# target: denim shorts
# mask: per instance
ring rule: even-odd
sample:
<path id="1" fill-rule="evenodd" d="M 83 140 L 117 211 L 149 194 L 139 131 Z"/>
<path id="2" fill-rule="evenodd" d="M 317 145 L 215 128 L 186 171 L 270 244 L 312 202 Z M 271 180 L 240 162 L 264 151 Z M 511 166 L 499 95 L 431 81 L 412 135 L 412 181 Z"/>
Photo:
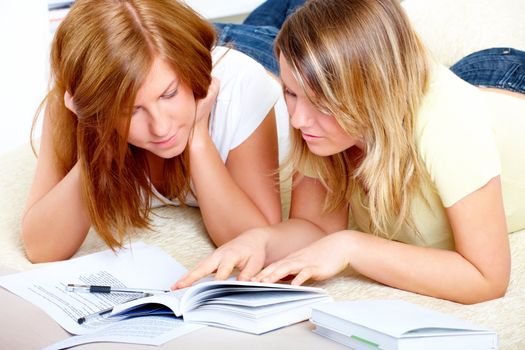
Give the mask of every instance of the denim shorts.
<path id="1" fill-rule="evenodd" d="M 459 61 L 450 68 L 454 73 L 464 80 L 476 86 L 485 87 L 499 88 L 521 93 L 525 93 L 525 52 L 511 48 L 492 48 L 473 53 L 465 57 Z"/>

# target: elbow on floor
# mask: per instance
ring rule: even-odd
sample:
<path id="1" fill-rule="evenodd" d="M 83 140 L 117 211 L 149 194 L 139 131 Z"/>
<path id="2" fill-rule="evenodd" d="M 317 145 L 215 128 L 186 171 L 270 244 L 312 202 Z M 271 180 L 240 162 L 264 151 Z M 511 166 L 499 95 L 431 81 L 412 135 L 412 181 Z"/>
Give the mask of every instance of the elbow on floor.
<path id="1" fill-rule="evenodd" d="M 32 242 L 28 242 L 22 233 L 22 242 L 26 257 L 28 261 L 34 264 L 41 263 L 53 262 L 57 261 L 66 260 L 70 257 L 67 256 L 63 257 L 59 257 L 44 246 L 40 244 L 37 244 Z"/>
<path id="2" fill-rule="evenodd" d="M 504 297 L 507 291 L 509 283 L 509 279 L 503 280 L 499 281 L 493 281 L 484 288 L 477 289 L 465 295 L 462 296 L 455 301 L 466 305 L 470 305 L 493 300 L 499 298 Z"/>

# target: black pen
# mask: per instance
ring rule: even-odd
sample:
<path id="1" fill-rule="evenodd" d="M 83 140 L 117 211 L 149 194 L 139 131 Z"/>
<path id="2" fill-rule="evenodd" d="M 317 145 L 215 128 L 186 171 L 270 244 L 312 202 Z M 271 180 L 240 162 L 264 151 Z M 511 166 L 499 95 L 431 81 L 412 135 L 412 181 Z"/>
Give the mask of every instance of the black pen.
<path id="1" fill-rule="evenodd" d="M 78 324 L 82 324 L 93 318 L 99 318 L 104 315 L 112 312 L 114 308 L 114 306 L 112 306 L 107 308 L 85 316 L 81 317 L 77 320 Z M 153 296 L 151 295 L 153 294 L 145 293 L 139 296 L 125 301 L 126 302 L 127 302 L 145 297 Z"/>
<path id="2" fill-rule="evenodd" d="M 170 290 L 153 289 L 131 288 L 123 288 L 107 286 L 95 285 L 68 284 L 65 289 L 70 292 L 78 292 L 101 293 L 128 293 L 151 294 L 160 294 L 170 292 Z"/>
<path id="3" fill-rule="evenodd" d="M 109 307 L 109 308 L 104 309 L 95 313 L 89 314 L 80 318 L 77 320 L 78 324 L 82 324 L 90 319 L 102 316 L 106 314 L 111 312 L 113 309 L 113 307 Z"/>

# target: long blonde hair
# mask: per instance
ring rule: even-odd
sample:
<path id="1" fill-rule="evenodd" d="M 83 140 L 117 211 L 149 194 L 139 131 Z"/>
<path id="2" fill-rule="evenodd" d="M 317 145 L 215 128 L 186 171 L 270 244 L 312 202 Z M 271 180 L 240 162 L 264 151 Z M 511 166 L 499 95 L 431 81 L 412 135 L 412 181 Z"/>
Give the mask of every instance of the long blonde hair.
<path id="1" fill-rule="evenodd" d="M 169 63 L 180 79 L 191 88 L 196 99 L 204 98 L 210 83 L 212 65 L 211 52 L 216 36 L 213 26 L 186 5 L 175 0 L 77 0 L 56 31 L 51 50 L 51 90 L 44 101 L 53 125 L 54 148 L 63 169 L 68 172 L 77 161 L 81 161 L 81 185 L 92 223 L 98 233 L 112 249 L 121 245 L 129 227 L 149 227 L 148 216 L 151 210 L 152 192 L 149 179 L 150 172 L 144 151 L 128 144 L 127 139 L 133 105 L 137 92 L 148 73 L 153 61 L 157 56 Z M 183 202 L 189 190 L 189 165 L 186 151 L 179 156 L 165 161 L 166 194 Z M 67 90 L 72 95 L 77 116 L 64 106 L 64 94 Z"/>
<path id="2" fill-rule="evenodd" d="M 359 200 L 370 212 L 370 232 L 392 238 L 405 223 L 415 229 L 410 212 L 411 199 L 419 189 L 420 180 L 426 175 L 416 149 L 414 132 L 416 115 L 428 83 L 429 62 L 426 50 L 413 30 L 397 0 L 310 0 L 293 14 L 284 24 L 276 41 L 276 53 L 284 56 L 303 89 L 310 92 L 309 98 L 317 107 L 335 117 L 340 126 L 351 136 L 363 138 L 365 148 L 362 157 L 357 163 L 348 150 L 328 157 L 319 157 L 310 152 L 299 131 L 292 131 L 291 150 L 288 163 L 296 172 L 308 168 L 317 174 L 328 190 L 325 206 L 325 210 L 332 210 L 347 203 L 356 195 Z"/>

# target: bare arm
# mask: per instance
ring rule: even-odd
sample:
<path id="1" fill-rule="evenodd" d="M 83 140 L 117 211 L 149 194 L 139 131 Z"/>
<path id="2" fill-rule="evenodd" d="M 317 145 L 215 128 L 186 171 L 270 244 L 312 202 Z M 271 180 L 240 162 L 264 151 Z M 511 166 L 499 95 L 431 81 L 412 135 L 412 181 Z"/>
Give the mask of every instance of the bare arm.
<path id="1" fill-rule="evenodd" d="M 306 177 L 301 177 L 299 181 L 297 176 L 294 181 L 292 194 L 290 212 L 290 219 L 286 221 L 271 227 L 270 233 L 266 242 L 266 255 L 265 266 L 285 257 L 289 254 L 308 245 L 332 232 L 346 229 L 348 218 L 348 206 L 341 207 L 334 211 L 327 213 L 323 212 L 323 206 L 326 195 L 326 190 L 323 186 L 317 179 Z"/>
<path id="2" fill-rule="evenodd" d="M 39 155 L 36 170 L 25 208 L 22 223 L 22 240 L 29 260 L 35 263 L 68 259 L 76 252 L 84 240 L 90 227 L 90 222 L 87 209 L 82 199 L 79 176 L 80 176 L 80 168 L 78 163 L 67 173 L 59 167 L 57 158 L 53 147 L 51 118 L 46 110 L 43 128 Z"/>
<path id="3" fill-rule="evenodd" d="M 450 251 L 418 247 L 382 240 L 368 235 L 354 234 L 350 239 L 351 264 L 360 272 L 383 283 L 399 288 L 454 301 L 469 304 L 497 298 L 504 295 L 510 278 L 510 254 L 501 191 L 500 178 L 496 177 L 480 189 L 469 195 L 446 210 L 454 233 L 456 251 Z M 380 260 L 373 254 L 367 255 L 359 252 L 369 250 L 382 251 Z"/>
<path id="4" fill-rule="evenodd" d="M 380 238 L 364 233 L 346 230 L 334 233 L 304 249 L 269 267 L 256 277 L 261 280 L 275 281 L 291 273 L 298 274 L 294 282 L 299 284 L 310 278 L 315 279 L 322 279 L 330 277 L 349 265 L 364 275 L 382 283 L 398 288 L 422 294 L 468 304 L 492 299 L 503 296 L 508 285 L 510 273 L 510 254 L 499 177 L 495 177 L 483 187 L 462 199 L 447 210 L 456 245 L 456 251 L 451 251 L 413 246 Z"/>
<path id="5" fill-rule="evenodd" d="M 266 265 L 283 257 L 325 236 L 327 231 L 340 230 L 346 227 L 347 221 L 347 208 L 342 208 L 332 213 L 320 214 L 326 192 L 320 183 L 314 179 L 304 177 L 295 187 L 292 195 L 291 216 L 289 220 L 271 226 L 253 229 L 246 232 L 219 248 L 211 255 L 202 261 L 191 271 L 178 281 L 174 288 L 183 288 L 188 286 L 203 277 L 216 271 L 216 279 L 226 279 L 237 267 L 240 271 L 238 280 L 249 280 Z M 314 217 L 314 222 L 304 219 L 310 216 Z"/>
<path id="6" fill-rule="evenodd" d="M 190 145 L 190 153 L 191 175 L 205 224 L 212 239 L 217 245 L 222 245 L 242 232 L 252 228 L 265 226 L 281 221 L 281 209 L 278 176 L 274 173 L 278 166 L 278 154 L 275 118 L 272 110 L 249 138 L 229 153 L 226 164 L 223 163 L 217 150 L 208 132 L 206 124 L 198 121 L 194 131 L 194 135 Z M 208 102 L 202 100 L 201 105 Z"/>

